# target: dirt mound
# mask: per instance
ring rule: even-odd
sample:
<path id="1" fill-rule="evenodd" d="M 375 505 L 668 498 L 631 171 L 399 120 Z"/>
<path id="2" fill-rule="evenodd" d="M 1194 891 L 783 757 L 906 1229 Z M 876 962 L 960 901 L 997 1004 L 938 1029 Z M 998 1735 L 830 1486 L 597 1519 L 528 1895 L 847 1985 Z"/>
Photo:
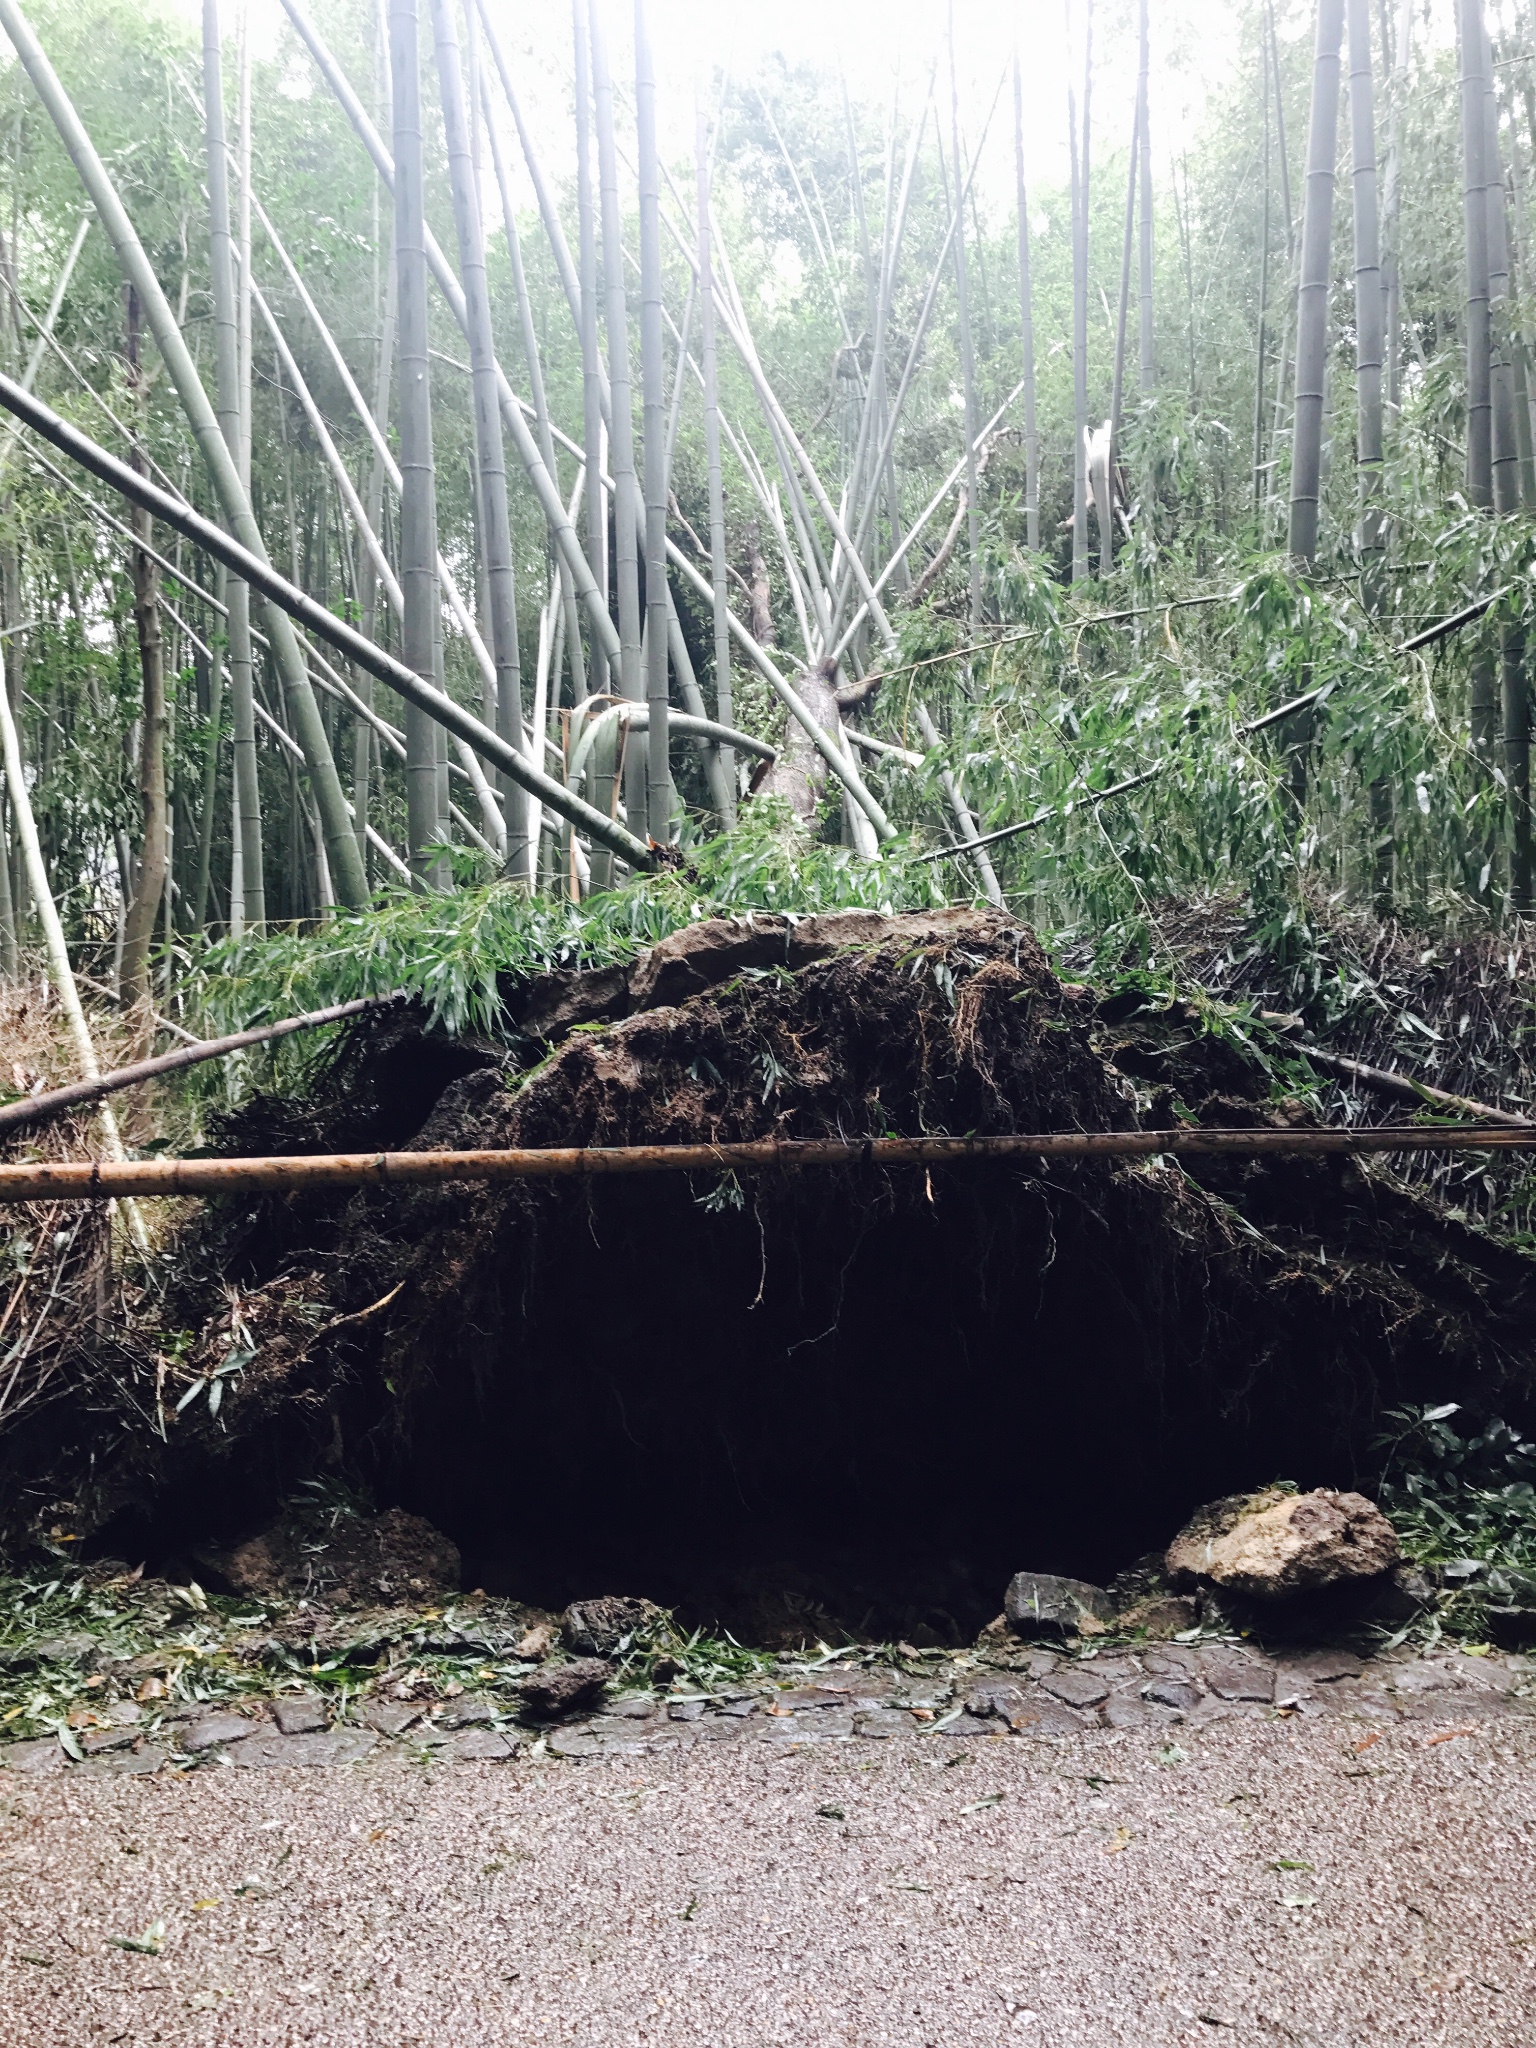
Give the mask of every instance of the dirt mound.
<path id="1" fill-rule="evenodd" d="M 1536 1265 L 1344 1159 L 1217 1161 L 1191 1165 L 1067 1163 L 804 1174 L 394 1189 L 263 1204 L 202 1223 L 202 1267 L 236 1283 L 250 1351 L 216 1412 L 194 1399 L 161 1443 L 144 1429 L 98 1432 L 94 1492 L 80 1511 L 118 1551 L 259 1528 L 301 1477 L 337 1470 L 450 1533 L 471 1582 L 555 1609 L 599 1584 L 627 1584 L 699 1618 L 760 1612 L 788 1589 L 807 1618 L 920 1642 L 969 1636 L 1018 1564 L 1099 1580 L 1167 1536 L 1199 1501 L 1287 1473 L 1303 1486 L 1356 1480 L 1385 1405 L 1438 1398 L 1519 1413 L 1536 1364 Z M 383 1041 L 393 1083 L 361 1057 L 353 1091 L 317 1090 L 303 1109 L 307 1146 L 338 1147 L 344 1131 L 427 1148 L 1004 1131 L 1292 1120 L 1249 1051 L 1182 1004 L 1149 1015 L 1055 978 L 1031 933 L 1002 914 L 961 911 L 906 917 L 751 918 L 693 927 L 621 971 L 551 976 L 515 992 L 516 1041 L 503 1049 L 449 1047 L 396 1019 Z M 198 1332 L 189 1370 L 215 1355 L 218 1320 L 190 1285 L 178 1311 Z"/>
<path id="2" fill-rule="evenodd" d="M 422 1601 L 459 1590 L 462 1566 L 456 1545 L 420 1518 L 395 1507 L 373 1517 L 343 1511 L 327 1512 L 323 1500 L 289 1512 L 271 1528 L 224 1553 L 213 1552 L 198 1561 L 234 1593 L 282 1601 L 305 1599 L 333 1605 L 373 1606 L 382 1601 Z"/>

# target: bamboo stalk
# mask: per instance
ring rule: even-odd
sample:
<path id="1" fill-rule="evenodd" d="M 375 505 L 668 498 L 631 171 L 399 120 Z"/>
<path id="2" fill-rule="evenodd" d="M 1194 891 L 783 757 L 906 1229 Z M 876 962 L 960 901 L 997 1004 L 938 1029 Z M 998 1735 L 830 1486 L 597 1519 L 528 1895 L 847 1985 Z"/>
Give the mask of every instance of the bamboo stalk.
<path id="1" fill-rule="evenodd" d="M 598 344 L 598 287 L 591 158 L 592 97 L 585 0 L 572 0 L 577 158 L 578 239 L 580 271 L 577 313 L 583 372 L 583 436 L 586 471 L 585 527 L 587 552 L 593 577 L 606 607 L 609 584 L 608 521 L 604 482 L 604 382 Z M 607 650 L 593 642 L 590 685 L 595 693 L 605 693 L 610 686 Z"/>
<path id="2" fill-rule="evenodd" d="M 733 713 L 729 611 L 711 236 L 710 162 L 702 104 L 696 102 L 695 141 L 697 200 L 697 283 L 700 307 L 700 345 L 704 390 L 704 417 L 709 506 L 716 719 L 729 728 Z M 734 824 L 736 811 L 736 774 L 733 754 L 723 750 L 720 759 L 728 800 L 722 821 L 727 828 Z M 679 348 L 686 357 L 686 334 Z"/>
<path id="3" fill-rule="evenodd" d="M 1368 609 L 1375 610 L 1380 600 L 1380 566 L 1384 549 L 1382 372 L 1383 322 L 1369 0 L 1347 0 L 1350 104 L 1353 171 L 1359 521 L 1363 597 Z"/>
<path id="4" fill-rule="evenodd" d="M 0 376 L 0 406 L 13 413 L 73 460 L 261 590 L 268 602 L 433 718 L 449 732 L 465 739 L 484 760 L 514 776 L 551 808 L 639 867 L 650 868 L 652 858 L 644 845 L 624 829 L 573 796 L 451 698 L 280 575 L 266 558 L 250 553 L 224 531 L 129 468 L 4 376 Z"/>
<path id="5" fill-rule="evenodd" d="M 462 283 L 466 302 L 472 373 L 473 418 L 486 572 L 490 599 L 491 649 L 495 666 L 496 729 L 511 744 L 523 746 L 524 735 L 515 582 L 492 318 L 485 259 L 484 230 L 474 172 L 457 37 L 448 0 L 433 0 L 434 35 Z M 506 871 L 532 891 L 537 885 L 537 833 L 530 828 L 527 799 L 518 784 L 506 784 Z M 533 744 L 536 750 L 540 727 L 535 720 Z M 422 283 L 425 290 L 425 258 L 422 254 Z M 546 461 L 552 468 L 552 451 L 546 451 Z"/>
<path id="6" fill-rule="evenodd" d="M 1518 508 L 1522 497 L 1514 414 L 1514 377 L 1510 341 L 1510 290 L 1506 187 L 1502 168 L 1493 54 L 1485 19 L 1482 23 L 1483 123 L 1483 181 L 1486 212 L 1489 283 L 1490 389 L 1490 464 L 1494 510 L 1508 513 Z"/>
<path id="7" fill-rule="evenodd" d="M 1457 13 L 1460 50 L 1460 94 L 1466 263 L 1466 343 L 1467 411 L 1466 476 L 1468 497 L 1474 506 L 1486 508 L 1492 505 L 1491 321 L 1485 151 L 1485 94 L 1483 22 L 1481 0 L 1458 0 Z"/>
<path id="8" fill-rule="evenodd" d="M 1140 0 L 1137 96 L 1140 155 L 1140 223 L 1138 300 L 1140 389 L 1143 399 L 1151 396 L 1156 384 L 1156 366 L 1154 308 L 1154 220 L 1150 129 L 1149 92 L 1150 53 L 1149 0 Z"/>
<path id="9" fill-rule="evenodd" d="M 1032 552 L 1040 549 L 1039 502 L 1039 440 L 1036 401 L 1033 314 L 1030 255 L 1030 239 L 1024 157 L 1021 70 L 1017 46 L 1012 57 L 1019 290 L 1025 422 L 1026 497 L 1026 544 Z"/>
<path id="10" fill-rule="evenodd" d="M 112 181 L 52 67 L 15 0 L 0 0 L 0 19 L 82 179 L 142 305 L 225 514 L 245 550 L 263 562 L 267 553 L 251 505 L 175 316 Z M 356 908 L 367 901 L 367 886 L 351 828 L 351 817 L 291 625 L 279 607 L 270 611 L 269 631 L 325 833 L 328 852 L 343 900 Z"/>
<path id="11" fill-rule="evenodd" d="M 1066 0 L 1067 24 L 1069 153 L 1070 163 L 1072 266 L 1072 347 L 1074 418 L 1072 582 L 1084 581 L 1090 572 L 1087 527 L 1088 489 L 1087 454 L 1088 417 L 1087 398 L 1087 340 L 1089 153 L 1092 63 L 1092 0 L 1085 0 L 1086 18 L 1081 123 L 1072 75 L 1071 0 Z"/>
<path id="12" fill-rule="evenodd" d="M 1394 1127 L 1283 1129 L 1183 1127 L 1151 1131 L 1049 1132 L 966 1137 L 783 1140 L 608 1147 L 405 1152 L 248 1158 L 0 1165 L 0 1203 L 33 1200 L 91 1200 L 128 1195 L 213 1197 L 276 1189 L 384 1186 L 622 1176 L 663 1172 L 791 1172 L 823 1167 L 943 1167 L 975 1163 L 1031 1165 L 1059 1159 L 1104 1160 L 1217 1156 L 1248 1158 L 1443 1152 L 1522 1152 L 1536 1148 L 1536 1127 L 1407 1125 Z"/>
<path id="13" fill-rule="evenodd" d="M 1300 562 L 1312 564 L 1318 548 L 1323 423 L 1325 402 L 1332 221 L 1335 178 L 1337 121 L 1344 0 L 1319 0 L 1296 319 L 1296 389 L 1288 550 Z"/>
<path id="14" fill-rule="evenodd" d="M 975 359 L 971 332 L 963 200 L 959 206 L 959 223 L 954 240 L 956 295 L 964 409 L 969 577 L 969 617 L 972 634 L 980 630 L 982 607 L 980 539 L 979 482 L 974 447 L 976 424 Z M 948 12 L 948 49 L 951 91 L 951 143 L 957 198 L 964 182 L 959 107 L 959 92 L 954 26 L 954 4 L 950 1 Z"/>
<path id="15" fill-rule="evenodd" d="M 1138 103 L 1133 119 L 1124 220 L 1121 267 L 1116 321 L 1109 436 L 1105 456 L 1105 504 L 1101 507 L 1100 574 L 1106 577 L 1113 571 L 1115 465 L 1120 443 L 1132 256 L 1140 149 L 1140 109 Z"/>
<path id="16" fill-rule="evenodd" d="M 667 422 L 663 348 L 660 195 L 656 125 L 656 80 L 645 0 L 634 0 L 634 41 L 641 276 L 640 339 L 643 401 L 646 625 L 645 696 L 649 713 L 645 773 L 647 832 L 653 844 L 667 844 L 673 840 L 673 797 L 668 738 L 668 685 L 666 524 L 668 503 Z"/>
<path id="17" fill-rule="evenodd" d="M 173 1051 L 33 1096 L 0 1105 L 0 1130 L 14 1129 L 48 1119 L 78 1105 L 253 1046 L 400 1002 L 401 994 L 353 1000 L 212 1040 L 194 1041 Z"/>
<path id="18" fill-rule="evenodd" d="M 945 763 L 940 766 L 940 781 L 965 846 L 971 854 L 989 903 L 1000 910 L 1006 907 L 989 855 L 980 842 L 977 826 L 954 771 Z M 925 744 L 931 752 L 939 750 L 943 742 L 925 705 L 915 700 L 914 710 Z"/>

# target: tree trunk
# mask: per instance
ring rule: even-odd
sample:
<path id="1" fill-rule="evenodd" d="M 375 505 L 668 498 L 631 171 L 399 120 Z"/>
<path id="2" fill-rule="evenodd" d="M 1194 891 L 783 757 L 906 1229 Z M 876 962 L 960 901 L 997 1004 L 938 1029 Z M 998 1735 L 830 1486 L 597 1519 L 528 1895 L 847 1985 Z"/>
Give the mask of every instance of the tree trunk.
<path id="1" fill-rule="evenodd" d="M 1026 478 L 1026 543 L 1032 551 L 1040 550 L 1039 505 L 1039 452 L 1030 253 L 1030 234 L 1024 162 L 1021 72 L 1017 46 L 1013 58 L 1013 98 L 1019 285 L 1021 330 Z M 893 548 L 898 543 L 892 534 Z"/>
<path id="2" fill-rule="evenodd" d="M 1368 609 L 1375 611 L 1381 602 L 1380 573 L 1384 541 L 1383 509 L 1382 336 L 1383 315 L 1379 242 L 1369 0 L 1348 0 L 1351 129 L 1353 164 L 1356 345 L 1358 429 L 1359 543 L 1363 596 Z"/>
<path id="3" fill-rule="evenodd" d="M 153 524 L 148 514 L 135 506 L 131 515 L 134 532 L 143 545 L 132 554 L 134 616 L 141 674 L 139 789 L 141 816 L 141 836 L 135 893 L 125 917 L 121 990 L 125 1005 L 133 1015 L 135 1038 L 146 1042 L 152 1033 L 149 954 L 167 874 L 168 842 L 165 757 L 167 715 L 157 568 L 144 549 L 153 543 Z M 131 397 L 142 416 L 144 393 L 140 363 L 140 311 L 132 285 L 127 288 L 127 364 Z M 148 475 L 148 462 L 140 440 L 136 439 L 129 455 L 133 467 L 139 475 Z"/>
<path id="4" fill-rule="evenodd" d="M 1344 0 L 1319 0 L 1301 244 L 1301 268 L 1297 299 L 1296 390 L 1288 551 L 1305 565 L 1314 562 L 1318 544 L 1322 445 L 1325 397 L 1331 243 Z"/>

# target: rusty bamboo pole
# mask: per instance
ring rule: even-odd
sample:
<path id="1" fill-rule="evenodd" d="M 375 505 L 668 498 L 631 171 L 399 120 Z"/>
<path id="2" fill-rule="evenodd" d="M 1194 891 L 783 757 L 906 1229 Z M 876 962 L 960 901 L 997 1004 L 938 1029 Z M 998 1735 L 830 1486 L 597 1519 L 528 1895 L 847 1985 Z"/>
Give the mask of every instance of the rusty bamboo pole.
<path id="1" fill-rule="evenodd" d="M 196 1040 L 167 1053 L 0 1106 L 0 1132 L 40 1121 L 80 1104 L 244 1048 L 334 1022 L 403 1000 L 399 994 L 354 1000 L 260 1026 L 214 1040 Z"/>
<path id="2" fill-rule="evenodd" d="M 1214 1155 L 1242 1157 L 1536 1149 L 1536 1127 L 1410 1125 L 1359 1129 L 1189 1128 L 1150 1131 L 1052 1132 L 965 1137 L 786 1140 L 639 1146 L 346 1154 L 264 1158 L 82 1162 L 0 1165 L 0 1201 L 109 1198 L 128 1194 L 195 1197 L 309 1187 L 356 1187 L 648 1174 L 660 1172 L 791 1171 L 827 1166 L 928 1167 L 964 1164 Z"/>

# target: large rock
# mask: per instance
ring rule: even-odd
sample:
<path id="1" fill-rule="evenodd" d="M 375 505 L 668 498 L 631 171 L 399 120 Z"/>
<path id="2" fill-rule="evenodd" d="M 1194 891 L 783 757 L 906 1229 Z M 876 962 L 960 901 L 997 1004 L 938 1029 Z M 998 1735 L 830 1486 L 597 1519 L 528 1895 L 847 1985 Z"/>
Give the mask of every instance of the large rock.
<path id="1" fill-rule="evenodd" d="M 537 1718 L 551 1718 L 595 1703 L 612 1674 L 611 1667 L 600 1659 L 588 1658 L 542 1668 L 539 1672 L 525 1679 L 520 1689 L 520 1699 L 525 1710 Z"/>
<path id="2" fill-rule="evenodd" d="M 1229 1517 L 1230 1501 L 1203 1511 L 1176 1537 L 1168 1552 L 1168 1573 L 1175 1584 L 1202 1581 L 1255 1600 L 1268 1601 L 1381 1578 L 1397 1564 L 1401 1552 L 1394 1529 L 1377 1507 L 1361 1494 L 1321 1489 L 1310 1493 L 1250 1497 L 1238 1514 Z"/>
<path id="3" fill-rule="evenodd" d="M 666 1623 L 666 1612 L 648 1599 L 637 1597 L 612 1595 L 583 1600 L 568 1607 L 561 1618 L 561 1635 L 567 1647 L 578 1656 L 611 1658 L 621 1653 L 637 1634 L 653 1635 Z"/>
<path id="4" fill-rule="evenodd" d="M 334 1605 L 373 1606 L 392 1601 L 417 1603 L 457 1592 L 461 1582 L 460 1555 L 452 1541 L 421 1518 L 395 1507 L 373 1516 L 318 1517 L 309 1508 L 291 1509 L 277 1524 L 228 1553 L 207 1558 L 213 1574 L 236 1593 L 257 1599 L 284 1600 L 301 1597 Z"/>
<path id="5" fill-rule="evenodd" d="M 1062 1638 L 1080 1633 L 1084 1619 L 1104 1625 L 1114 1613 L 1113 1601 L 1104 1589 L 1079 1580 L 1040 1573 L 1020 1572 L 1010 1581 L 1005 1598 L 1005 1614 L 1013 1632 L 1027 1638 Z"/>

